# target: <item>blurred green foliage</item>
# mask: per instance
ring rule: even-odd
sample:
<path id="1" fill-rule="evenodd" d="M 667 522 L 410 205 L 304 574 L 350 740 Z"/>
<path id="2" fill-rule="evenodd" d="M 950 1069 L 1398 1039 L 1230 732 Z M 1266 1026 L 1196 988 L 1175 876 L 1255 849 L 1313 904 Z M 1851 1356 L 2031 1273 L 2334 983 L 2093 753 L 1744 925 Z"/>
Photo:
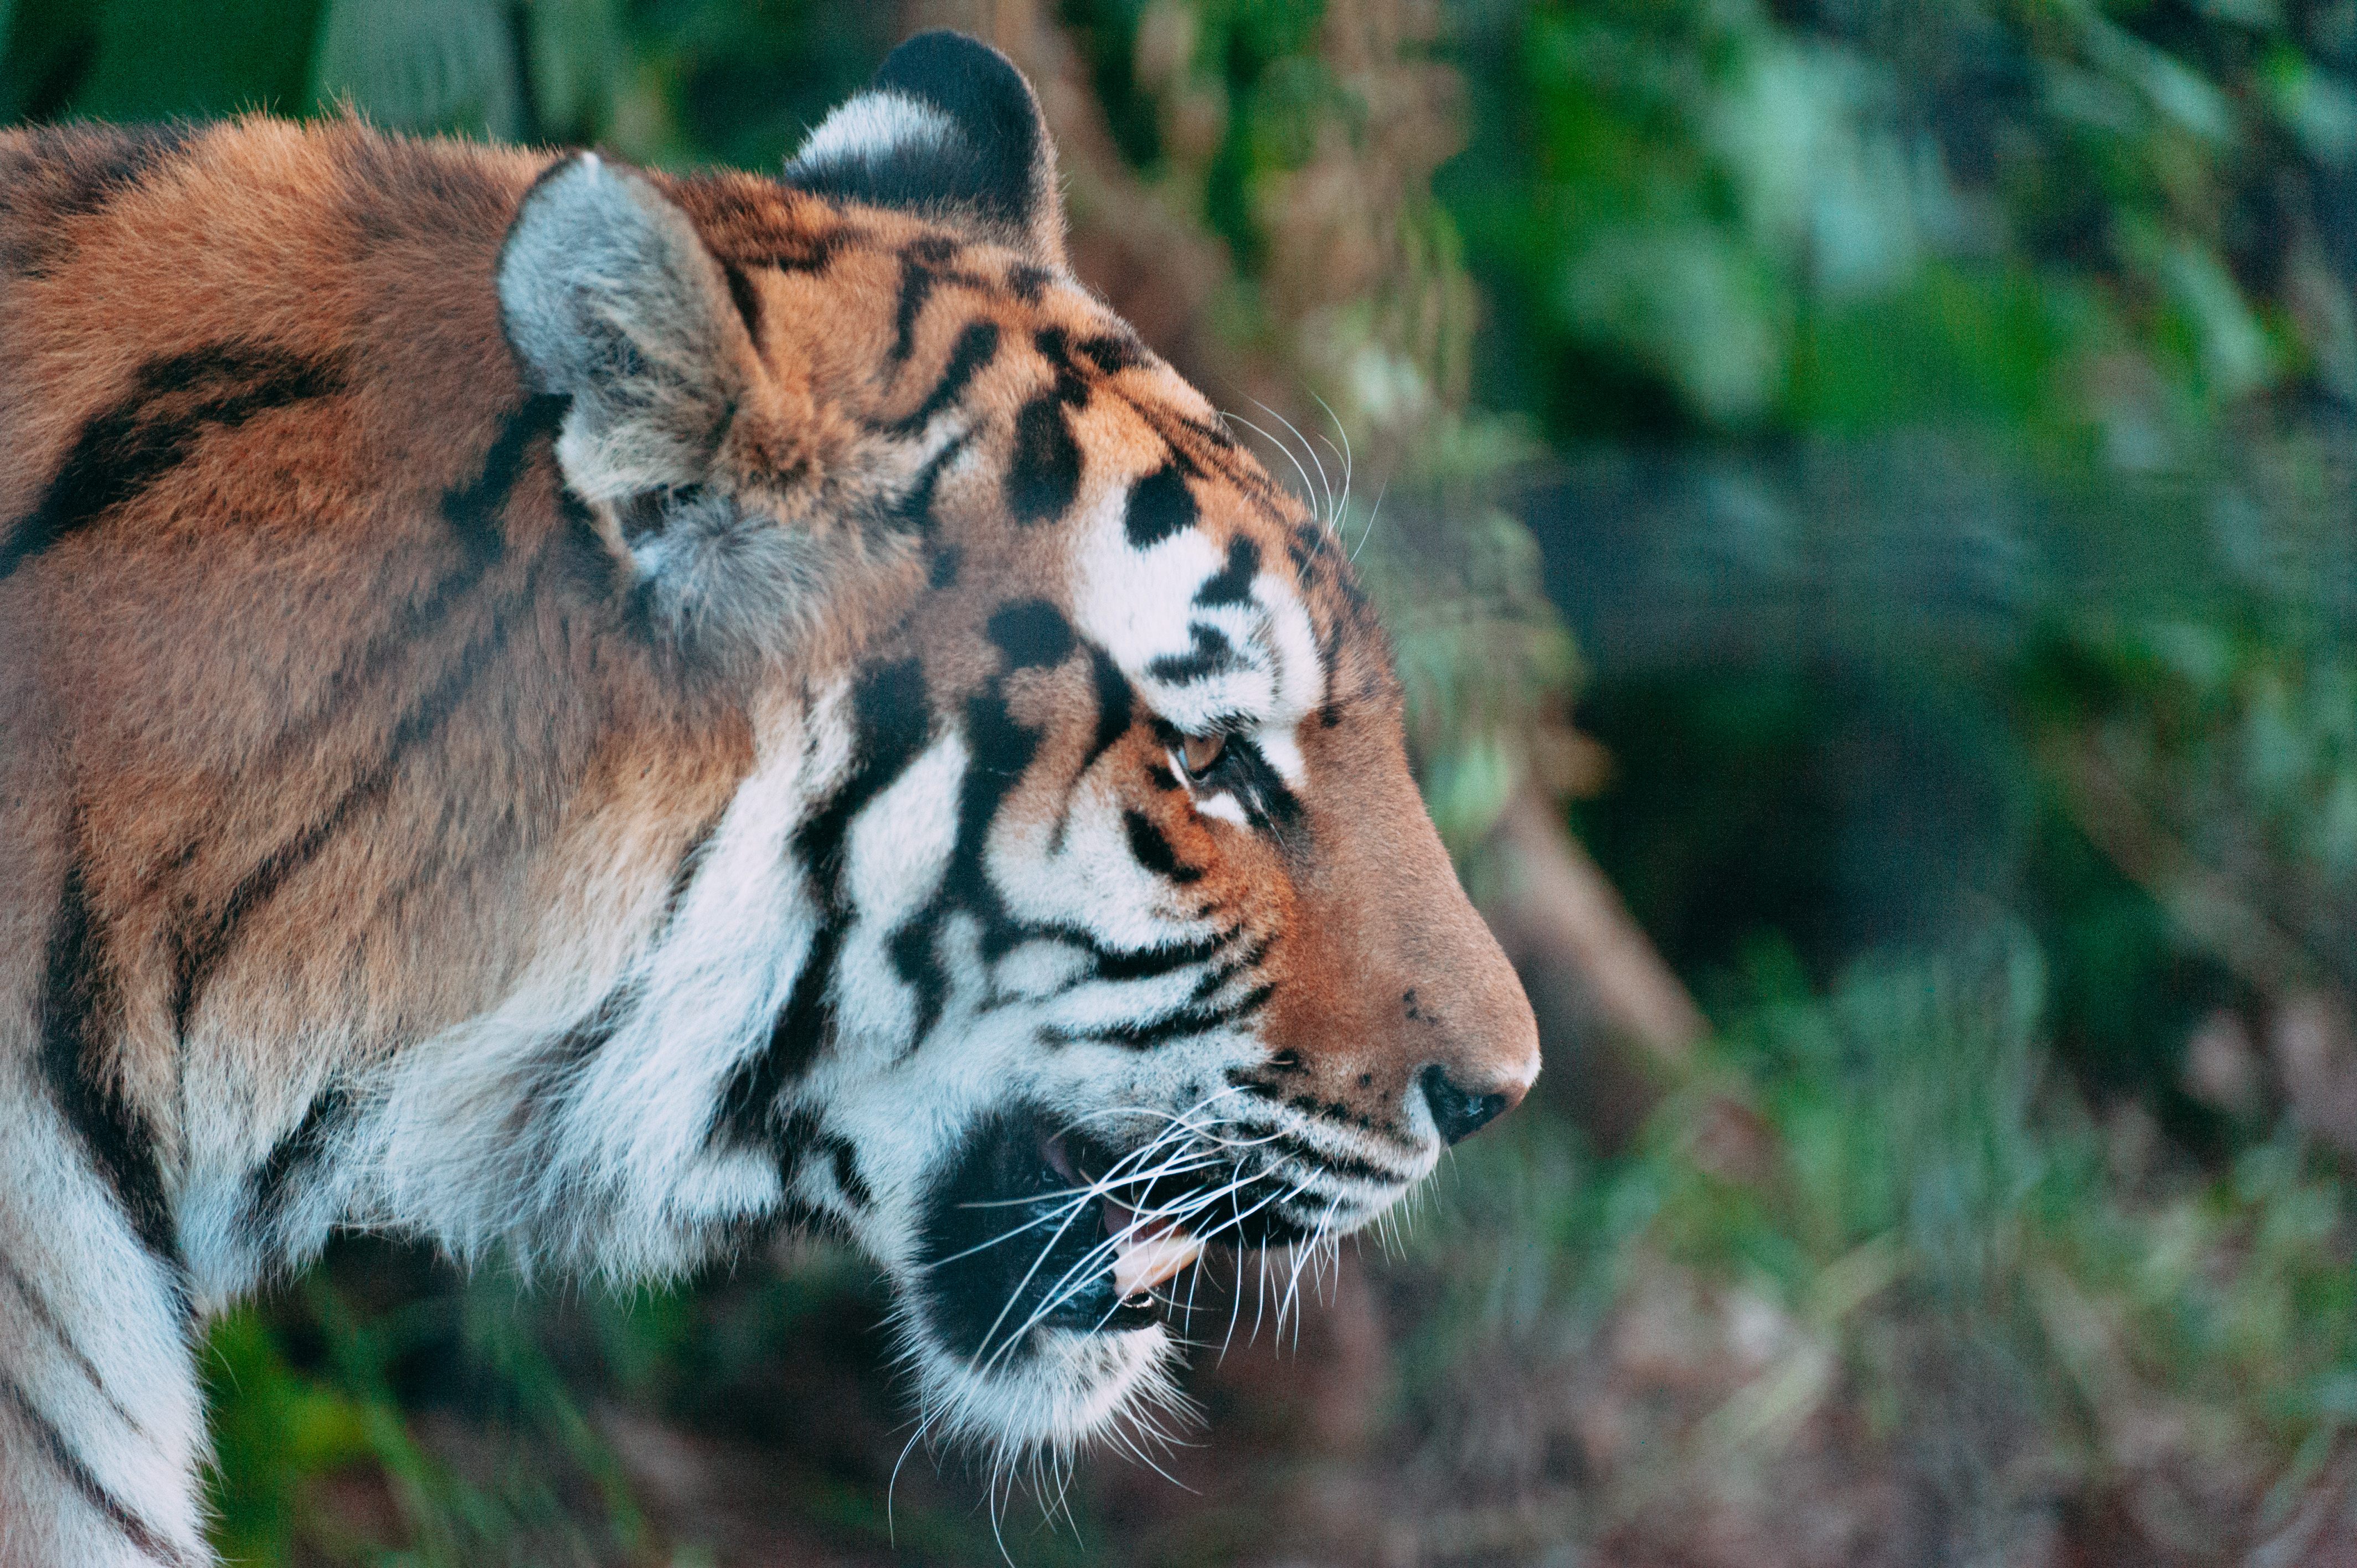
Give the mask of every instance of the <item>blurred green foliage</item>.
<path id="1" fill-rule="evenodd" d="M 2357 156 L 2357 35 L 2345 7 L 2028 0 L 1828 0 L 1788 5 L 1633 2 L 1469 6 L 1464 36 L 1479 104 L 1473 149 L 1443 180 L 1501 318 L 1495 385 L 1569 435 L 1754 429 L 1848 434 L 1933 419 L 2044 434 L 2100 430 L 2118 458 L 2145 464 L 2252 398 L 2357 395 L 2357 337 L 2350 307 L 2352 159 Z"/>

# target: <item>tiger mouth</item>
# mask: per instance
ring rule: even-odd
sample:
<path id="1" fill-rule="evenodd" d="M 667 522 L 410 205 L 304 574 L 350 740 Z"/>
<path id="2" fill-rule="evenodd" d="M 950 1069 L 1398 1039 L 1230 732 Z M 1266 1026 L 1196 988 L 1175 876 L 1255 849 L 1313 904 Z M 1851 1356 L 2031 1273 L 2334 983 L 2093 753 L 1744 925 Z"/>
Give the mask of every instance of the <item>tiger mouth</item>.
<path id="1" fill-rule="evenodd" d="M 947 1349 L 979 1369 L 1034 1355 L 1046 1334 L 1108 1335 L 1159 1327 L 1184 1315 L 1188 1279 L 1210 1246 L 1268 1247 L 1298 1239 L 1294 1227 L 1271 1213 L 1277 1183 L 1209 1153 L 1167 1155 L 1148 1166 L 1136 1150 L 1121 1152 L 1053 1122 L 1038 1110 L 1001 1112 L 976 1128 L 927 1197 L 918 1261 L 924 1316 Z"/>

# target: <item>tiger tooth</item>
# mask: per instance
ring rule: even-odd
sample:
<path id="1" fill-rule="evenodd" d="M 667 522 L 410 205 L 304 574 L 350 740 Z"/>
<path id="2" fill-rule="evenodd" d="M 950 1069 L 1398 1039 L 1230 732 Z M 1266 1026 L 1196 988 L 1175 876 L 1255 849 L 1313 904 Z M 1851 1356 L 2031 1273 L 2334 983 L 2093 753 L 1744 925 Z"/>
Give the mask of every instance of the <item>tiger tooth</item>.
<path id="1" fill-rule="evenodd" d="M 1152 1235 L 1135 1230 L 1128 1231 L 1117 1244 L 1114 1265 L 1115 1294 L 1122 1300 L 1131 1299 L 1174 1277 L 1200 1258 L 1204 1244 L 1183 1230 L 1174 1227 Z"/>

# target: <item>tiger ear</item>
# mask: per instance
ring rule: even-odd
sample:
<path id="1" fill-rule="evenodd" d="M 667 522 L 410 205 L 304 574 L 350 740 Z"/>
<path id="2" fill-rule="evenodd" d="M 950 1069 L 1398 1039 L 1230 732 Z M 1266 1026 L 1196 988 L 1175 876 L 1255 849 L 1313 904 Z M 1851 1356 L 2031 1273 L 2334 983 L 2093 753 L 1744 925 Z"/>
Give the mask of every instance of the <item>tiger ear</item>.
<path id="1" fill-rule="evenodd" d="M 583 152 L 552 166 L 525 195 L 499 256 L 497 284 L 505 332 L 537 390 L 572 400 L 557 451 L 568 487 L 587 501 L 608 501 L 703 481 L 738 413 L 765 400 L 767 378 L 723 271 L 683 212 L 641 174 Z"/>
<path id="2" fill-rule="evenodd" d="M 909 38 L 887 58 L 868 89 L 840 105 L 813 131 L 783 172 L 786 184 L 822 196 L 900 209 L 967 229 L 1026 252 L 1043 265 L 1064 268 L 1064 221 L 1052 142 L 1038 101 L 1020 71 L 1000 51 L 955 32 L 937 29 Z"/>

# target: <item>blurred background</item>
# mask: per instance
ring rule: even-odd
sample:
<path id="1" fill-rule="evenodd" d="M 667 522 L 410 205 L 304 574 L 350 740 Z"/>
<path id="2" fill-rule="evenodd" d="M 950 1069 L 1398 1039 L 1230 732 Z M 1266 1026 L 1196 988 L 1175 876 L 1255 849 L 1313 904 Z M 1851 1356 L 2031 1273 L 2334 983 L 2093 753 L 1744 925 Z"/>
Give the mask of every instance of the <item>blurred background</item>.
<path id="1" fill-rule="evenodd" d="M 770 167 L 909 30 L 954 24 L 1004 48 L 1035 81 L 1061 145 L 1079 269 L 1308 489 L 1345 491 L 1345 536 L 1394 629 L 1426 797 L 1540 1007 L 1549 1066 L 1531 1105 L 1456 1154 L 1396 1245 L 1346 1251 L 1309 1312 L 1195 1369 L 1201 1427 L 1152 1464 L 1107 1452 L 1042 1500 L 909 1443 L 875 1277 L 848 1255 L 805 1248 L 629 1295 L 455 1274 L 424 1251 L 364 1238 L 211 1331 L 219 1544 L 235 1561 L 280 1565 L 988 1563 L 1415 1564 L 2307 1564 L 2357 1559 L 2357 0 L 0 0 L 0 119 L 361 113 L 385 125 L 533 142 L 594 141 L 651 165 Z"/>

